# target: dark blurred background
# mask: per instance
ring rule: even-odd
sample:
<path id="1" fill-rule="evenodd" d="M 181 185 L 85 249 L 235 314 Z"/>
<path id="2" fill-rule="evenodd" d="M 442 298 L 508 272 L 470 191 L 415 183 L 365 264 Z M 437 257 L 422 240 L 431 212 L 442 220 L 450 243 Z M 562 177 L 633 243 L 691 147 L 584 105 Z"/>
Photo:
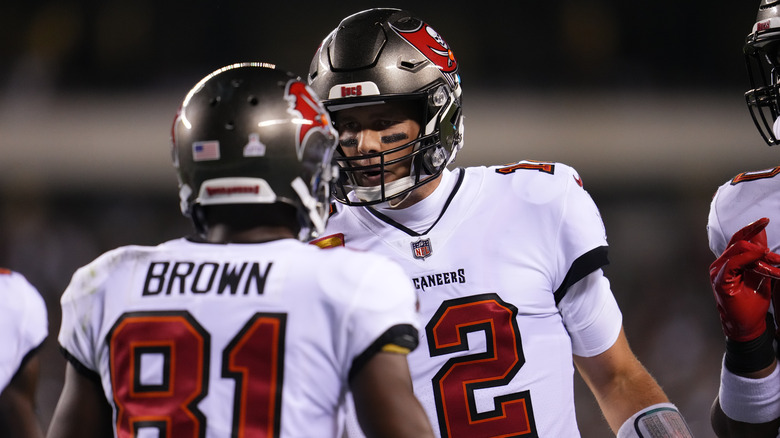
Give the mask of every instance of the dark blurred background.
<path id="1" fill-rule="evenodd" d="M 409 9 L 428 21 L 448 41 L 461 65 L 466 119 L 466 143 L 456 165 L 500 164 L 528 158 L 561 161 L 578 168 L 587 188 L 601 208 L 611 245 L 611 266 L 607 267 L 633 349 L 687 418 L 697 437 L 709 437 L 708 409 L 717 389 L 723 340 L 707 277 L 707 268 L 713 257 L 707 246 L 705 226 L 710 199 L 716 188 L 738 172 L 776 166 L 775 152 L 763 144 L 745 108 L 743 94 L 748 87 L 741 47 L 754 19 L 759 1 L 707 2 L 587 0 L 544 2 L 399 2 L 392 3 L 287 1 L 271 2 L 112 0 L 0 2 L 0 264 L 22 272 L 43 294 L 50 308 L 50 337 L 45 345 L 40 396 L 40 416 L 47 426 L 62 385 L 64 364 L 55 342 L 60 320 L 58 299 L 74 271 L 108 249 L 127 244 L 153 244 L 189 233 L 192 228 L 179 212 L 175 177 L 170 162 L 169 127 L 180 101 L 192 85 L 215 68 L 238 61 L 267 61 L 304 75 L 320 41 L 347 15 L 372 6 L 391 6 Z M 591 395 L 579 379 L 575 382 L 583 437 L 608 436 L 608 431 Z"/>

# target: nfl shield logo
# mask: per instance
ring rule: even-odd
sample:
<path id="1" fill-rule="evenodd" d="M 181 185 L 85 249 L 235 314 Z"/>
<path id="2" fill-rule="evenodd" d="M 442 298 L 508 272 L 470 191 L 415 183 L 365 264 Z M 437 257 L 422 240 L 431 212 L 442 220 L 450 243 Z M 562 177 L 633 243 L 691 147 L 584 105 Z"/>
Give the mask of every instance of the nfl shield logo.
<path id="1" fill-rule="evenodd" d="M 411 243 L 414 258 L 419 259 L 424 259 L 432 254 L 432 250 L 430 242 L 430 239 L 422 239 Z"/>

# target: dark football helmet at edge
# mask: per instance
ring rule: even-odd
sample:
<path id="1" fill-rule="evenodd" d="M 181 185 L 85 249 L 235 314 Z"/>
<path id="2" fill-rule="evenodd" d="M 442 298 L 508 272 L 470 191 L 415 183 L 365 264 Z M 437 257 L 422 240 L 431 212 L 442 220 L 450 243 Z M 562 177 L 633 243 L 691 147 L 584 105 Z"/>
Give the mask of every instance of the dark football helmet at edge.
<path id="1" fill-rule="evenodd" d="M 745 95 L 746 101 L 752 117 L 759 132 L 769 146 L 780 144 L 780 77 L 780 27 L 780 0 L 762 0 L 751 33 L 747 36 L 744 51 L 751 88 Z"/>

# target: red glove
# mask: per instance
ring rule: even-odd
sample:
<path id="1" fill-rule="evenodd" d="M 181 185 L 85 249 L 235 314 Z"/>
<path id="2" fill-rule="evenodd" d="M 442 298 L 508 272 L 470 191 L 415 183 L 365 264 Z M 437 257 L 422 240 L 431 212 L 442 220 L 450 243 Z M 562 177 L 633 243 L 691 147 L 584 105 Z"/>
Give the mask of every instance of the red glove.
<path id="1" fill-rule="evenodd" d="M 766 329 L 766 318 L 772 293 L 770 278 L 780 278 L 780 269 L 771 265 L 780 264 L 780 255 L 768 250 L 765 228 L 770 220 L 766 218 L 762 218 L 748 225 L 735 233 L 724 252 L 710 266 L 710 278 L 724 333 L 731 340 L 742 342 L 752 340 L 763 334 Z"/>

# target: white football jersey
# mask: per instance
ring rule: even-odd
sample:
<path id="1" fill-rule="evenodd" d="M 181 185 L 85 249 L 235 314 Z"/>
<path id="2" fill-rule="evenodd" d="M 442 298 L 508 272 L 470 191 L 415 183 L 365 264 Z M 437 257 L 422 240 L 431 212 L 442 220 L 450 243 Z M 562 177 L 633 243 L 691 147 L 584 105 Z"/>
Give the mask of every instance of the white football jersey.
<path id="1" fill-rule="evenodd" d="M 165 426 L 170 436 L 203 436 L 212 438 L 229 436 L 336 437 L 343 428 L 343 403 L 350 375 L 383 346 L 405 340 L 412 349 L 417 339 L 416 299 L 411 283 L 398 266 L 385 258 L 344 249 L 324 251 L 291 238 L 259 244 L 207 244 L 178 239 L 154 247 L 126 246 L 109 252 L 77 271 L 61 299 L 63 316 L 59 340 L 71 362 L 89 376 L 100 379 L 108 402 L 113 406 L 116 435 L 152 436 Z"/>
<path id="2" fill-rule="evenodd" d="M 766 228 L 766 232 L 769 249 L 775 252 L 780 251 L 780 175 L 780 166 L 775 168 L 759 171 L 742 173 L 720 186 L 712 199 L 707 227 L 710 248 L 716 257 L 721 255 L 733 234 L 750 223 L 763 217 L 768 217 L 770 221 Z"/>
<path id="3" fill-rule="evenodd" d="M 575 170 L 563 164 L 525 161 L 505 166 L 468 168 L 445 172 L 441 183 L 434 193 L 409 208 L 395 211 L 343 206 L 330 218 L 325 237 L 313 243 L 325 246 L 343 244 L 348 247 L 379 252 L 399 262 L 413 281 L 420 302 L 421 346 L 408 356 L 415 390 L 439 436 L 460 437 L 527 435 L 565 437 L 579 436 L 574 410 L 572 342 L 560 303 L 570 286 L 607 264 L 605 230 L 597 208 L 585 190 Z M 573 314 L 590 321 L 571 321 L 571 327 L 600 327 L 575 347 L 575 353 L 592 356 L 608 349 L 618 338 L 622 317 L 606 281 L 594 280 L 596 291 L 585 299 L 572 296 Z"/>
<path id="4" fill-rule="evenodd" d="M 43 299 L 39 293 L 27 280 L 22 274 L 4 269 L 0 269 L 0 346 L 0 393 L 4 389 L 19 370 L 24 361 L 43 343 L 48 334 L 47 310 Z"/>

